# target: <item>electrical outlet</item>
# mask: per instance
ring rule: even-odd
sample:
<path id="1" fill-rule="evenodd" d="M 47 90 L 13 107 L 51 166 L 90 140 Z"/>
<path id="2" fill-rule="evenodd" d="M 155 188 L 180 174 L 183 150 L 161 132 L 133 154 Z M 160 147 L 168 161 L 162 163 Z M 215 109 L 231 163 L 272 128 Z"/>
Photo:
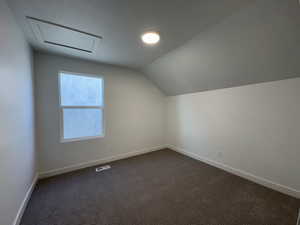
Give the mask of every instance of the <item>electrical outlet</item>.
<path id="1" fill-rule="evenodd" d="M 218 152 L 217 155 L 218 158 L 223 158 L 223 153 L 222 152 Z"/>

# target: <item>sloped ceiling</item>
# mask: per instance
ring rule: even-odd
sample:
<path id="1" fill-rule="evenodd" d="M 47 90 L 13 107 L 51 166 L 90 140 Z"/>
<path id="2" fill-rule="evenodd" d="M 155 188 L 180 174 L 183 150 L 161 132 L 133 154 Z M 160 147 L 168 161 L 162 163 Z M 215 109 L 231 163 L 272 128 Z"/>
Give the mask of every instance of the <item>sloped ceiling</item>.
<path id="1" fill-rule="evenodd" d="M 9 4 L 25 33 L 28 40 L 36 50 L 48 51 L 65 55 L 74 56 L 106 63 L 121 65 L 134 68 L 140 68 L 152 62 L 152 61 L 184 43 L 206 27 L 213 25 L 234 12 L 247 5 L 252 0 L 228 0 L 224 1 L 216 0 L 24 0 L 8 0 Z M 50 45 L 39 41 L 35 36 L 25 16 L 33 17 L 69 27 L 104 37 L 102 38 L 93 54 L 78 51 L 57 46 Z M 141 42 L 140 37 L 143 31 L 154 30 L 161 32 L 161 41 L 159 45 L 151 47 L 145 45 Z"/>
<path id="2" fill-rule="evenodd" d="M 289 78 L 300 76 L 300 14 L 298 0 L 185 0 L 89 0 L 10 0 L 8 2 L 31 45 L 37 50 L 72 56 L 100 62 L 125 66 L 142 71 L 168 95 L 174 95 L 243 85 Z M 39 41 L 35 36 L 25 16 L 29 16 L 49 21 L 103 37 L 92 54 L 45 44 Z M 140 34 L 147 30 L 158 30 L 161 34 L 161 41 L 158 45 L 153 47 L 145 46 L 140 40 Z"/>
<path id="3" fill-rule="evenodd" d="M 300 76 L 300 15 L 299 4 L 297 0 L 264 0 L 262 1 L 256 1 L 213 26 L 208 27 L 188 42 L 159 58 L 149 65 L 145 67 L 144 72 L 168 95 L 174 95 L 250 84 L 296 77 Z"/>

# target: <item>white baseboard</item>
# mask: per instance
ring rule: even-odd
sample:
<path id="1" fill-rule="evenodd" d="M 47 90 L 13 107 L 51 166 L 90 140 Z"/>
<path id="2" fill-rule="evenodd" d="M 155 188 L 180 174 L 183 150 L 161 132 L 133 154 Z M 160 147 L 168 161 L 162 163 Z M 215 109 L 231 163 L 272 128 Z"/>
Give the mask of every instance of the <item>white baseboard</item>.
<path id="1" fill-rule="evenodd" d="M 38 179 L 38 174 L 36 174 L 26 194 L 21 204 L 16 217 L 15 218 L 12 225 L 19 225 L 22 217 L 23 215 L 29 200 L 36 184 Z"/>
<path id="2" fill-rule="evenodd" d="M 224 164 L 209 159 L 195 154 L 186 150 L 186 149 L 181 148 L 171 145 L 167 145 L 167 148 L 171 149 L 177 152 L 203 162 L 215 167 L 219 168 L 228 172 L 244 178 L 264 186 L 269 188 L 280 192 L 297 198 L 299 199 L 300 197 L 300 191 L 287 186 L 283 185 L 277 183 L 264 178 L 260 177 L 257 176 L 242 170 L 234 168 Z"/>
<path id="3" fill-rule="evenodd" d="M 39 173 L 39 177 L 40 179 L 49 177 L 69 172 L 85 168 L 110 162 L 135 156 L 155 151 L 160 150 L 166 148 L 165 144 L 160 146 L 152 147 L 153 148 L 148 148 L 137 151 L 133 151 L 126 153 L 113 156 L 95 160 L 68 166 L 62 168 L 41 172 Z"/>

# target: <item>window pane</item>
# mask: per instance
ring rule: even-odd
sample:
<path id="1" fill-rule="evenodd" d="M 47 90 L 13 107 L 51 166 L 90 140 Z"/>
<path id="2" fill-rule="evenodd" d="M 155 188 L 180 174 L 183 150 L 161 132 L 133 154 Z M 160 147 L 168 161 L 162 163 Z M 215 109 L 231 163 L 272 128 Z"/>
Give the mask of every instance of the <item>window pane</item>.
<path id="1" fill-rule="evenodd" d="M 61 103 L 62 106 L 103 106 L 103 79 L 99 78 L 75 75 L 65 73 L 61 73 L 60 76 Z"/>
<path id="2" fill-rule="evenodd" d="M 103 113 L 101 109 L 95 108 L 97 109 L 89 108 L 64 108 L 63 111 L 63 127 L 64 125 L 63 135 L 64 139 L 80 138 L 83 137 L 99 136 L 103 135 Z"/>

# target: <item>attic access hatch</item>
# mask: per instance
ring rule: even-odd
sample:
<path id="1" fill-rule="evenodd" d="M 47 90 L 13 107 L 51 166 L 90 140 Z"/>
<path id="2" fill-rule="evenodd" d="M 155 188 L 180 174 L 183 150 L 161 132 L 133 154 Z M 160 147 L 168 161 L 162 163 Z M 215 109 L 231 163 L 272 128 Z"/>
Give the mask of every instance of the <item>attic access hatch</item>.
<path id="1" fill-rule="evenodd" d="M 97 46 L 99 41 L 103 37 L 96 35 L 92 34 L 69 27 L 51 22 L 31 17 L 26 17 L 31 25 L 33 31 L 37 39 L 41 42 L 45 44 L 52 45 L 84 52 L 91 53 L 95 52 Z"/>

